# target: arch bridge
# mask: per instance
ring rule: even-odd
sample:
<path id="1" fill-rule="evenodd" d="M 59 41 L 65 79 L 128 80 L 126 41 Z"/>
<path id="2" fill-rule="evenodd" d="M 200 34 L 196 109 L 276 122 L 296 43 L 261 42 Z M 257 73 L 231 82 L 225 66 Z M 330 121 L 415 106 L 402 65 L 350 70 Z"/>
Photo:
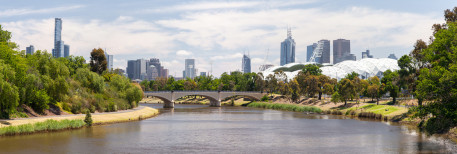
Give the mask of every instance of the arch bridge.
<path id="1" fill-rule="evenodd" d="M 244 96 L 254 100 L 259 100 L 266 94 L 261 92 L 243 91 L 147 91 L 145 92 L 144 93 L 144 97 L 155 97 L 161 99 L 164 103 L 164 108 L 174 108 L 174 102 L 178 99 L 185 96 L 194 95 L 203 96 L 210 100 L 210 106 L 219 107 L 221 106 L 221 100 L 223 100 L 227 98 L 227 97 L 238 96 Z"/>

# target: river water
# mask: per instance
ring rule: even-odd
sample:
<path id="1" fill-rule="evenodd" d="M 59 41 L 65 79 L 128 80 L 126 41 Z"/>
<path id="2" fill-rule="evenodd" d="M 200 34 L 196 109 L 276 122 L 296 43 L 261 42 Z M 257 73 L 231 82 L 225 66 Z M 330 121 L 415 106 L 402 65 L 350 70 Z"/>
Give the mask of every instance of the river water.
<path id="1" fill-rule="evenodd" d="M 216 108 L 203 105 L 175 105 L 175 109 L 161 109 L 161 114 L 156 117 L 141 121 L 98 126 L 76 130 L 7 137 L 0 137 L 0 153 L 451 153 L 455 145 L 447 141 L 433 137 L 428 137 L 412 128 L 392 125 L 380 122 L 353 120 L 341 116 L 313 115 L 303 113 L 279 111 L 241 107 L 228 107 Z M 161 108 L 161 104 L 147 105 L 156 108 Z"/>

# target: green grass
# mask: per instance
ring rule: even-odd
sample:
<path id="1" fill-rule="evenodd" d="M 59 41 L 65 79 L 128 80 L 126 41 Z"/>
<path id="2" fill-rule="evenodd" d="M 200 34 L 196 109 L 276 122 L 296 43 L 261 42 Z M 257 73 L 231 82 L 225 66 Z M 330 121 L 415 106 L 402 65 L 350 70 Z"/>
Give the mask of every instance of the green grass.
<path id="1" fill-rule="evenodd" d="M 402 109 L 401 107 L 397 107 L 388 105 L 382 105 L 371 104 L 360 107 L 353 107 L 346 110 L 346 113 L 349 113 L 350 111 L 354 111 L 362 109 L 364 113 L 365 112 L 371 112 L 377 114 L 382 114 L 380 115 L 386 116 L 390 115 L 395 112 L 400 110 L 404 110 L 406 111 L 408 109 Z"/>
<path id="2" fill-rule="evenodd" d="M 29 134 L 34 132 L 49 131 L 53 131 L 67 129 L 71 129 L 80 128 L 84 126 L 85 124 L 83 120 L 63 120 L 59 121 L 53 120 L 46 120 L 46 121 L 33 124 L 27 124 L 15 126 L 11 126 L 0 128 L 0 136 L 9 135 L 25 134 Z"/>
<path id="3" fill-rule="evenodd" d="M 311 106 L 307 106 L 292 104 L 283 104 L 275 103 L 257 102 L 253 102 L 246 106 L 251 107 L 262 108 L 269 109 L 282 110 L 300 112 L 312 112 L 321 113 L 322 111 L 320 108 Z"/>

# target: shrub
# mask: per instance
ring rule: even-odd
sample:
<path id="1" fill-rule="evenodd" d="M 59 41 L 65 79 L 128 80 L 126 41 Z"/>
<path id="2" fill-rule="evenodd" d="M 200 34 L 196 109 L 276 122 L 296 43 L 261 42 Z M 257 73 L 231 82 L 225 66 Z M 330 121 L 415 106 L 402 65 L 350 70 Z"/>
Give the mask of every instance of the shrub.
<path id="1" fill-rule="evenodd" d="M 267 95 L 264 95 L 261 99 L 261 101 L 266 102 L 270 99 L 269 98 Z"/>
<path id="2" fill-rule="evenodd" d="M 85 122 L 87 126 L 92 126 L 93 121 L 92 120 L 91 113 L 88 111 L 86 111 L 86 115 L 84 121 Z"/>

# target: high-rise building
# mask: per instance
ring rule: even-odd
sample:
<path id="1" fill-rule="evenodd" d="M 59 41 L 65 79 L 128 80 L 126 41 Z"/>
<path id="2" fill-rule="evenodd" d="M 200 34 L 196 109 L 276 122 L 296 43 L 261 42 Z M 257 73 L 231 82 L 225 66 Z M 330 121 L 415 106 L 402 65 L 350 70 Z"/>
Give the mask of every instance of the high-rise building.
<path id="1" fill-rule="evenodd" d="M 35 49 L 33 45 L 28 46 L 30 47 L 26 47 L 26 54 L 29 55 L 33 55 L 35 51 Z"/>
<path id="2" fill-rule="evenodd" d="M 112 71 L 114 69 L 113 66 L 113 55 L 109 55 L 105 50 L 105 55 L 107 62 L 107 69 L 108 71 Z"/>
<path id="3" fill-rule="evenodd" d="M 69 45 L 65 45 L 63 40 L 61 39 L 62 29 L 62 22 L 61 18 L 55 18 L 55 26 L 54 43 L 54 49 L 52 49 L 52 53 L 53 57 L 57 58 L 62 57 L 68 57 L 70 53 L 69 49 Z"/>
<path id="4" fill-rule="evenodd" d="M 317 42 L 323 45 L 323 47 L 322 56 L 319 62 L 319 63 L 323 64 L 324 63 L 330 63 L 330 42 L 331 41 L 327 40 L 324 39 Z"/>
<path id="5" fill-rule="evenodd" d="M 370 55 L 370 50 L 366 50 L 366 52 L 362 52 L 362 59 L 367 58 L 373 58 L 373 55 Z"/>
<path id="6" fill-rule="evenodd" d="M 313 45 L 311 45 L 307 46 L 307 53 L 306 62 L 310 62 L 310 58 L 312 57 L 314 49 L 317 47 L 317 43 L 313 43 Z"/>
<path id="7" fill-rule="evenodd" d="M 391 54 L 387 57 L 389 58 L 397 60 L 397 56 L 396 58 L 395 54 Z"/>
<path id="8" fill-rule="evenodd" d="M 184 74 L 183 78 L 190 78 L 192 79 L 196 77 L 195 59 L 185 59 L 185 67 Z"/>
<path id="9" fill-rule="evenodd" d="M 242 60 L 242 72 L 245 73 L 251 73 L 251 61 L 250 57 L 244 54 Z"/>
<path id="10" fill-rule="evenodd" d="M 281 43 L 281 47 L 280 60 L 280 64 L 281 66 L 289 63 L 294 63 L 295 61 L 295 43 L 294 39 L 292 39 L 291 29 L 289 28 L 288 27 L 287 38 L 282 42 Z"/>
<path id="11" fill-rule="evenodd" d="M 206 72 L 200 72 L 200 76 L 203 77 L 207 76 L 206 75 Z"/>
<path id="12" fill-rule="evenodd" d="M 154 65 L 150 65 L 149 67 L 148 65 L 146 72 L 147 72 L 147 76 L 146 79 L 149 80 L 155 80 L 158 76 L 159 78 L 158 67 L 157 69 Z"/>
<path id="13" fill-rule="evenodd" d="M 146 68 L 146 60 L 142 59 L 139 59 L 135 60 L 130 60 L 128 61 L 127 72 L 128 77 L 133 80 L 138 79 L 143 80 L 147 79 Z"/>
<path id="14" fill-rule="evenodd" d="M 338 40 L 333 40 L 333 64 L 336 64 L 345 60 L 347 60 L 355 58 L 355 56 L 350 54 L 350 40 L 342 39 L 336 39 Z"/>
<path id="15" fill-rule="evenodd" d="M 127 69 L 126 67 L 127 73 L 128 78 L 133 79 L 134 79 L 135 75 L 134 69 L 135 69 L 136 60 L 128 60 Z"/>
<path id="16" fill-rule="evenodd" d="M 66 44 L 64 46 L 64 57 L 69 57 L 70 55 L 70 46 Z"/>

